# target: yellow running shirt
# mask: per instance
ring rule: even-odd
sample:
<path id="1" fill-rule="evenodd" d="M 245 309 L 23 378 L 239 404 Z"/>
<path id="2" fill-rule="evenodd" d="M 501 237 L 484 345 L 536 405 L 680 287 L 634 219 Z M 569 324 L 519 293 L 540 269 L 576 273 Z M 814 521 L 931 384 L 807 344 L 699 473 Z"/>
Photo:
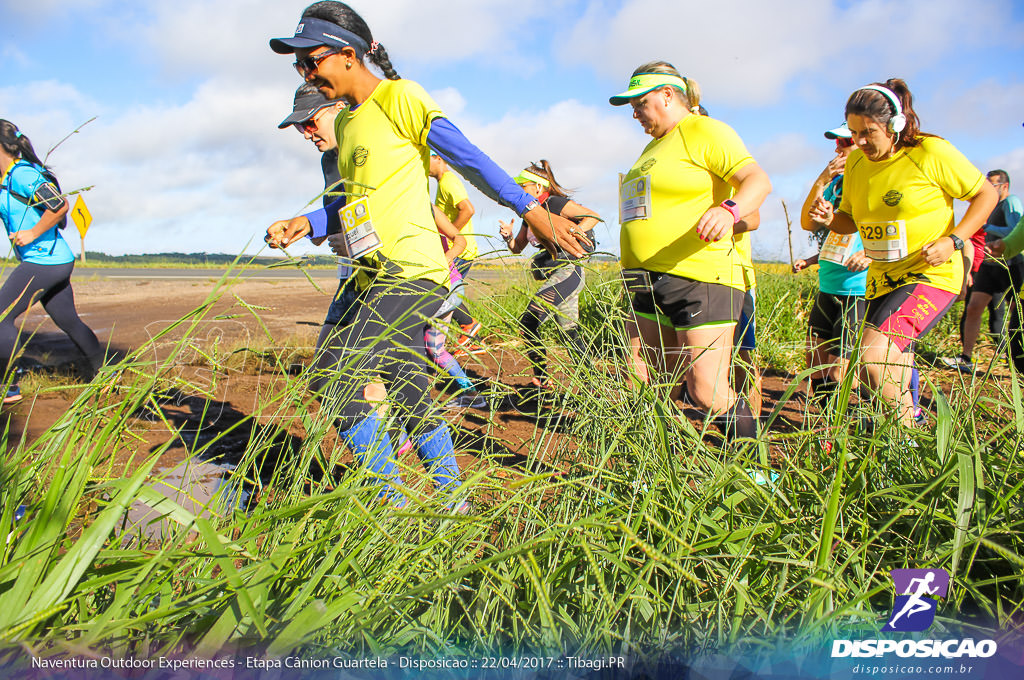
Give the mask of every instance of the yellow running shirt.
<path id="1" fill-rule="evenodd" d="M 960 293 L 964 274 L 962 257 L 957 252 L 944 264 L 932 268 L 926 263 L 920 250 L 927 244 L 954 231 L 953 199 L 968 199 L 979 191 L 986 178 L 951 143 L 939 137 L 923 137 L 917 147 L 899 149 L 889 160 L 870 162 L 858 148 L 852 151 L 846 163 L 842 198 L 839 210 L 852 217 L 864 242 L 866 255 L 878 254 L 891 261 L 872 260 L 868 270 L 866 297 L 872 299 L 885 295 L 900 286 L 912 283 L 923 283 L 951 293 Z"/>
<path id="2" fill-rule="evenodd" d="M 429 155 L 426 140 L 432 121 L 444 114 L 418 83 L 407 80 L 382 80 L 366 101 L 355 109 L 345 108 L 338 115 L 335 122 L 338 145 L 338 167 L 347 192 L 368 197 L 369 218 L 381 241 L 380 249 L 364 258 L 390 276 L 405 279 L 426 279 L 448 286 L 449 270 L 433 218 L 428 181 Z M 348 203 L 354 202 L 358 197 L 349 196 Z"/>
<path id="3" fill-rule="evenodd" d="M 744 289 L 748 291 L 752 290 L 756 284 L 756 279 L 752 259 L 752 254 L 750 232 L 743 232 L 734 236 L 733 239 L 737 254 L 736 265 L 739 269 L 738 275 L 741 277 L 744 284 Z"/>
<path id="4" fill-rule="evenodd" d="M 674 129 L 661 138 L 651 141 L 629 172 L 622 177 L 620 189 L 620 242 L 622 267 L 671 274 L 745 290 L 742 268 L 737 262 L 738 255 L 731 238 L 706 243 L 697 236 L 695 226 L 704 213 L 732 195 L 733 189 L 727 182 L 738 170 L 754 161 L 737 134 L 726 123 L 703 116 L 691 114 L 684 117 Z"/>
<path id="5" fill-rule="evenodd" d="M 446 171 L 438 181 L 438 185 L 435 203 L 442 211 L 450 221 L 454 222 L 459 213 L 458 204 L 464 200 L 468 200 L 468 195 L 462 183 L 452 171 Z M 467 242 L 465 250 L 459 257 L 464 260 L 470 261 L 475 259 L 479 252 L 476 240 L 472 231 L 472 217 L 460 230 Z"/>

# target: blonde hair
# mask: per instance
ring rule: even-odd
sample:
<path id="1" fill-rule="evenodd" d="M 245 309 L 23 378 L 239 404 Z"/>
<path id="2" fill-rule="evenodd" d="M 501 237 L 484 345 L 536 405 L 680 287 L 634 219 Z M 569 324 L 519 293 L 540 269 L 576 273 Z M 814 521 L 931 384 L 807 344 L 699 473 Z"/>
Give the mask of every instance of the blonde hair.
<path id="1" fill-rule="evenodd" d="M 684 96 L 688 109 L 693 113 L 699 113 L 701 94 L 700 88 L 698 84 L 695 80 L 683 76 L 671 63 L 664 61 L 654 61 L 641 65 L 635 69 L 632 76 L 644 74 L 667 74 L 676 76 L 682 79 L 686 85 L 687 91 L 684 92 L 677 87 L 671 86 Z"/>

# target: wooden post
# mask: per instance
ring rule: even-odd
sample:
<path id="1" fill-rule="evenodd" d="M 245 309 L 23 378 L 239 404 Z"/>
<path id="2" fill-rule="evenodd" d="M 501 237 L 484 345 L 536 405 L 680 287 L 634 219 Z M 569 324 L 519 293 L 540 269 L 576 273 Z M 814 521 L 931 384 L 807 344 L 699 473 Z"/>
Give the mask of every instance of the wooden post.
<path id="1" fill-rule="evenodd" d="M 790 264 L 790 270 L 791 272 L 795 264 L 792 240 L 792 223 L 788 213 L 788 209 L 784 200 L 781 201 L 785 216 L 787 225 L 787 235 Z"/>

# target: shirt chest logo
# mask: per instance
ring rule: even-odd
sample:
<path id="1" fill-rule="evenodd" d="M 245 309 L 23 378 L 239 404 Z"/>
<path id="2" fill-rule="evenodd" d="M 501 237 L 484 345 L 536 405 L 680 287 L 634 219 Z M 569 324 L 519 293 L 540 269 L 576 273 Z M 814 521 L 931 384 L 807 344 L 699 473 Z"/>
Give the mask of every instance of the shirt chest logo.
<path id="1" fill-rule="evenodd" d="M 365 165 L 369 155 L 369 150 L 362 146 L 356 146 L 352 154 L 352 161 L 357 168 Z"/>
<path id="2" fill-rule="evenodd" d="M 656 158 L 651 158 L 646 161 L 641 165 L 639 169 L 641 173 L 646 173 L 656 164 L 657 160 Z"/>
<path id="3" fill-rule="evenodd" d="M 886 205 L 890 207 L 894 207 L 899 204 L 903 194 L 895 190 L 889 190 L 883 197 L 883 201 Z"/>

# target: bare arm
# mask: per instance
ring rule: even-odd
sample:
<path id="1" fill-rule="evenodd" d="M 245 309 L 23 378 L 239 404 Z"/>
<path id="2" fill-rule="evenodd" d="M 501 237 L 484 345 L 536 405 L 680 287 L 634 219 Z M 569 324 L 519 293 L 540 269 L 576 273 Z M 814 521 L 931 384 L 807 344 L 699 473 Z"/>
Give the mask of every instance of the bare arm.
<path id="1" fill-rule="evenodd" d="M 739 170 L 730 178 L 729 183 L 737 190 L 731 200 L 736 204 L 738 213 L 743 219 L 759 208 L 771 190 L 771 183 L 767 175 L 757 163 L 750 163 Z M 699 220 L 696 228 L 698 236 L 704 241 L 717 241 L 732 235 L 735 221 L 730 211 L 720 206 L 711 206 Z"/>
<path id="2" fill-rule="evenodd" d="M 432 206 L 435 223 L 440 234 L 450 240 L 452 244 L 445 252 L 446 257 L 450 263 L 465 250 L 467 243 L 466 239 L 440 209 L 436 206 Z"/>
<path id="3" fill-rule="evenodd" d="M 12 241 L 15 245 L 23 247 L 33 242 L 48 230 L 57 224 L 60 220 L 68 211 L 69 207 L 66 199 L 61 207 L 56 211 L 46 209 L 42 214 L 34 227 L 27 230 L 22 230 L 12 233 L 10 237 Z"/>
<path id="4" fill-rule="evenodd" d="M 456 229 L 461 231 L 475 214 L 475 210 L 472 204 L 468 199 L 464 199 L 457 204 L 458 213 L 452 222 Z"/>
<path id="5" fill-rule="evenodd" d="M 760 219 L 759 210 L 758 210 L 748 215 L 735 224 L 733 228 L 733 232 L 734 234 L 754 232 L 760 227 Z"/>
<path id="6" fill-rule="evenodd" d="M 963 217 L 952 233 L 965 242 L 965 248 L 972 235 L 983 226 L 987 218 L 998 202 L 998 194 L 995 188 L 987 182 L 983 182 L 980 189 L 975 195 L 968 198 L 969 206 Z M 927 263 L 932 266 L 937 266 L 949 260 L 954 250 L 953 240 L 946 235 L 922 247 L 922 253 Z"/>
<path id="7" fill-rule="evenodd" d="M 578 221 L 578 228 L 583 231 L 590 231 L 597 225 L 600 220 L 600 216 L 594 211 L 570 200 L 563 208 L 561 212 L 562 216 Z"/>
<path id="8" fill-rule="evenodd" d="M 524 222 L 518 233 L 513 237 L 514 222 L 510 221 L 506 223 L 499 220 L 499 233 L 505 241 L 509 249 L 514 255 L 522 252 L 528 242 L 527 233 L 528 228 Z"/>

